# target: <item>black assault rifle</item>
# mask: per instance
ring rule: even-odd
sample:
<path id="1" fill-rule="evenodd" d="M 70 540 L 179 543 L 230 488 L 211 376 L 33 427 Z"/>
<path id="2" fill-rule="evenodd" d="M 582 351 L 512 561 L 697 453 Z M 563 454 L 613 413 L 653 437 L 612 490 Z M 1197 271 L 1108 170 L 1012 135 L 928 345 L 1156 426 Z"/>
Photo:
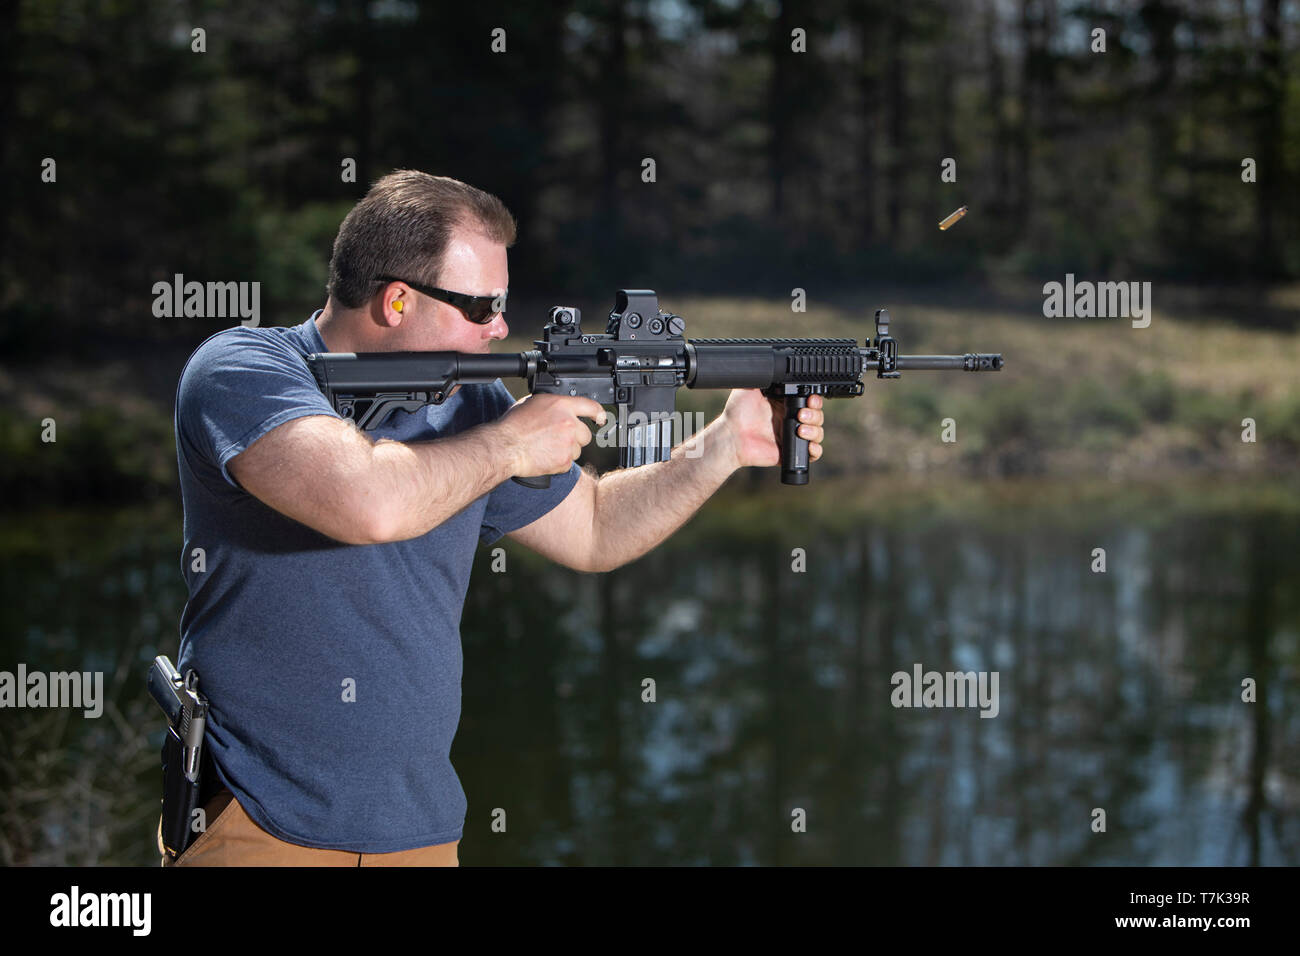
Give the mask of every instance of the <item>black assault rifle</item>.
<path id="1" fill-rule="evenodd" d="M 883 308 L 876 312 L 876 338 L 861 348 L 854 339 L 810 338 L 729 338 L 685 340 L 683 317 L 661 311 L 654 290 L 620 290 L 603 334 L 583 332 L 578 308 L 554 306 L 535 349 L 521 353 L 477 354 L 451 352 L 318 353 L 307 356 L 310 369 L 337 411 L 365 431 L 379 426 L 395 408 L 413 412 L 428 404 L 441 404 L 456 384 L 491 383 L 499 378 L 525 378 L 530 392 L 585 396 L 605 406 L 617 405 L 619 422 L 631 425 L 619 439 L 621 468 L 663 461 L 670 457 L 676 388 L 760 389 L 770 398 L 783 398 L 785 409 L 781 456 L 783 484 L 809 483 L 809 441 L 797 435 L 797 415 L 810 396 L 851 397 L 863 394 L 863 373 L 873 369 L 879 379 L 897 379 L 903 370 L 1000 370 L 1002 354 L 898 355 L 896 342 L 889 334 L 889 313 Z M 549 487 L 550 476 L 514 478 L 528 487 Z"/>

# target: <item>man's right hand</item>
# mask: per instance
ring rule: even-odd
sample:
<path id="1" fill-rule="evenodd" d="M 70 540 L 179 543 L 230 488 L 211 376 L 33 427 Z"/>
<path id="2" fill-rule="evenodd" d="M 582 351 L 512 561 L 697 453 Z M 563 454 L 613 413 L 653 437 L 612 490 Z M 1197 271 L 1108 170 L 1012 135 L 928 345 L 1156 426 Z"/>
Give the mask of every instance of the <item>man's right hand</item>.
<path id="1" fill-rule="evenodd" d="M 588 418 L 603 426 L 608 418 L 601 404 L 589 398 L 541 393 L 527 396 L 517 402 L 492 425 L 512 459 L 512 474 L 517 477 L 563 474 L 581 454 L 581 449 L 592 441 L 591 429 L 581 418 Z"/>

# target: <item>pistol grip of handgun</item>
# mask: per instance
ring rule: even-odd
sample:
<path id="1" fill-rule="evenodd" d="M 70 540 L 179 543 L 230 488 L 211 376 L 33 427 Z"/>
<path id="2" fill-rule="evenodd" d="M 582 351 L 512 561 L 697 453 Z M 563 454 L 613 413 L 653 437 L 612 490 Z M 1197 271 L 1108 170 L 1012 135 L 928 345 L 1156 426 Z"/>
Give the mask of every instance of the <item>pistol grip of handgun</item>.
<path id="1" fill-rule="evenodd" d="M 785 400 L 785 410 L 782 434 L 781 463 L 781 483 L 796 485 L 804 485 L 810 482 L 809 440 L 798 436 L 799 421 L 798 416 L 800 410 L 807 406 L 808 399 L 807 395 L 786 395 Z"/>
<path id="2" fill-rule="evenodd" d="M 551 484 L 551 478 L 554 476 L 546 475 L 527 477 L 513 476 L 512 480 L 526 487 L 537 489 L 548 489 Z"/>

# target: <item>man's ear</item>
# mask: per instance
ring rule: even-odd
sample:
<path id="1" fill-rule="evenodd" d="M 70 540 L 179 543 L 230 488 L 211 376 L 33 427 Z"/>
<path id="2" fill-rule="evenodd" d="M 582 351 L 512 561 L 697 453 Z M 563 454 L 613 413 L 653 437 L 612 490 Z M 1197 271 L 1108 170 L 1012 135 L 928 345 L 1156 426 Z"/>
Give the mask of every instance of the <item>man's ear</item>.
<path id="1" fill-rule="evenodd" d="M 371 311 L 372 320 L 379 326 L 387 328 L 395 328 L 401 324 L 404 313 L 406 301 L 405 297 L 400 295 L 391 297 L 386 292 L 375 299 Z"/>

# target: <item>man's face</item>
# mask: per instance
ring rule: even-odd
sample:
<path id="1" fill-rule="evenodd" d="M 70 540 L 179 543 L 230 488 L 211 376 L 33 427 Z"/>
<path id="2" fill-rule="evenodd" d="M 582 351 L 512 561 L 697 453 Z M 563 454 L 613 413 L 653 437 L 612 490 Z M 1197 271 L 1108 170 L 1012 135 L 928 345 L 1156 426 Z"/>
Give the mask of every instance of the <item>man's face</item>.
<path id="1" fill-rule="evenodd" d="M 474 324 L 456 307 L 413 290 L 400 299 L 404 304 L 401 315 L 402 349 L 414 351 L 453 351 L 473 353 L 487 353 L 492 341 L 505 338 L 509 333 L 504 313 L 498 314 L 486 325 Z M 473 227 L 458 226 L 454 231 L 446 251 L 438 283 L 439 287 L 450 291 L 479 296 L 495 296 L 507 289 L 509 282 L 506 247 L 486 238 Z"/>

